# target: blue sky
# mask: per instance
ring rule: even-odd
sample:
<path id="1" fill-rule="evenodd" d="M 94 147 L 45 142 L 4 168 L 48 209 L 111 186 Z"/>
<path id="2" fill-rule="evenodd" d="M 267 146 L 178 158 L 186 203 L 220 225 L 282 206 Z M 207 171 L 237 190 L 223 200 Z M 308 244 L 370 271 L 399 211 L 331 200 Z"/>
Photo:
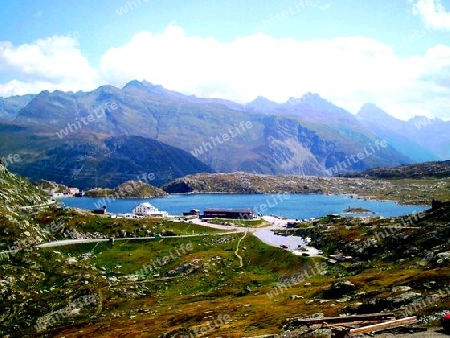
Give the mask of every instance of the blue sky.
<path id="1" fill-rule="evenodd" d="M 450 0 L 281 0 L 276 2 L 265 0 L 193 1 L 167 0 L 79 0 L 75 2 L 50 0 L 12 0 L 1 5 L 0 18 L 0 97 L 49 90 L 90 90 L 104 84 L 122 86 L 132 79 L 145 80 L 188 94 L 225 98 L 246 103 L 259 95 L 284 103 L 290 96 L 299 97 L 311 90 L 354 113 L 366 102 L 373 102 L 393 115 L 405 119 L 418 115 L 450 119 L 450 17 Z"/>

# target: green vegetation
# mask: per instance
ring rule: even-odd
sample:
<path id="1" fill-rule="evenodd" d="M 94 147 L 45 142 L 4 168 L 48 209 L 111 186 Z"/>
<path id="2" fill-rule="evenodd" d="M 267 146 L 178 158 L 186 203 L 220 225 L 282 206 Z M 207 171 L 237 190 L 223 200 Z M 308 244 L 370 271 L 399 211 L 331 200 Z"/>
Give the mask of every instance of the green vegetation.
<path id="1" fill-rule="evenodd" d="M 330 177 L 282 176 L 252 174 L 239 172 L 241 173 L 217 174 L 204 174 L 190 175 L 173 181 L 162 188 L 171 193 L 199 192 L 204 193 L 247 193 L 252 194 L 256 193 L 277 194 L 307 194 L 311 193 L 324 194 L 349 194 L 356 198 L 360 198 L 397 201 L 404 204 L 429 205 L 433 199 L 445 201 L 450 201 L 450 178 L 389 179 L 391 180 L 358 178 Z"/>
<path id="2" fill-rule="evenodd" d="M 92 189 L 89 189 L 85 194 L 86 197 L 101 197 L 112 196 L 114 192 L 114 189 L 96 188 Z"/>
<path id="3" fill-rule="evenodd" d="M 209 220 L 208 219 L 208 223 L 221 225 L 225 225 L 243 227 L 252 227 L 256 228 L 261 227 L 271 225 L 263 219 L 261 218 L 249 220 L 250 219 L 221 219 L 218 218 Z"/>
<path id="4" fill-rule="evenodd" d="M 441 312 L 450 307 L 450 247 L 449 206 L 444 204 L 426 212 L 404 218 L 371 218 L 323 217 L 317 222 L 305 222 L 290 231 L 297 235 L 311 238 L 311 244 L 324 252 L 324 257 L 305 257 L 292 255 L 289 251 L 266 245 L 249 233 L 229 233 L 183 221 L 156 219 L 113 219 L 100 215 L 48 206 L 41 210 L 38 206 L 46 201 L 47 197 L 24 180 L 3 170 L 0 174 L 2 204 L 0 204 L 0 243 L 7 252 L 0 260 L 0 335 L 13 337 L 58 336 L 93 336 L 112 337 L 144 334 L 151 337 L 184 335 L 195 335 L 195 330 L 205 327 L 218 318 L 227 318 L 220 325 L 209 327 L 205 335 L 235 337 L 280 333 L 281 324 L 286 317 L 306 316 L 320 313 L 326 316 L 348 313 L 393 312 L 399 317 L 408 314 L 418 315 L 421 322 L 435 324 Z M 77 238 L 92 238 L 125 237 L 116 240 L 43 248 L 34 247 L 36 243 L 71 238 L 75 233 Z M 351 290 L 337 296 L 334 289 L 337 281 L 351 286 Z M 24 243 L 19 251 L 10 251 L 5 245 Z M 138 240 L 134 238 L 162 234 L 167 237 Z M 260 220 L 246 220 L 246 225 L 261 226 Z M 187 237 L 176 237 L 172 235 L 196 235 Z M 32 206 L 24 211 L 23 205 Z"/>
<path id="5" fill-rule="evenodd" d="M 16 323 L 21 323 L 20 333 L 25 336 L 34 332 L 32 325 L 41 315 L 69 306 L 71 301 L 89 293 L 101 301 L 101 317 L 96 312 L 98 306 L 86 306 L 80 315 L 62 319 L 49 327 L 58 327 L 58 332 L 69 332 L 82 325 L 84 334 L 89 334 L 108 323 L 116 333 L 126 329 L 129 334 L 140 331 L 152 321 L 152 336 L 205 324 L 203 312 L 210 311 L 229 315 L 233 321 L 233 326 L 221 330 L 238 337 L 241 332 L 270 332 L 286 314 L 286 305 L 278 306 L 264 294 L 283 276 L 289 276 L 312 266 L 314 260 L 294 256 L 283 250 L 265 245 L 251 235 L 242 240 L 241 246 L 246 249 L 240 251 L 245 264 L 241 269 L 234 251 L 242 234 L 234 234 L 223 237 L 214 236 L 183 238 L 170 238 L 140 242 L 124 241 L 83 244 L 56 248 L 46 248 L 16 255 L 13 261 L 1 267 L 7 274 L 19 278 L 11 264 L 17 265 L 32 258 L 36 265 L 20 272 L 36 275 L 33 285 L 16 283 L 5 286 L 8 293 L 19 295 L 14 302 L 5 304 L 4 309 L 8 316 L 2 326 L 12 329 Z M 25 307 L 13 315 L 11 310 L 36 291 L 37 295 L 33 297 L 36 305 L 29 309 Z M 269 305 L 279 309 L 274 319 L 269 319 L 268 323 L 261 322 L 261 313 Z M 135 319 L 133 327 L 123 325 L 123 320 L 129 320 L 131 315 Z M 72 326 L 74 320 L 80 324 Z M 86 323 L 87 315 L 91 319 Z"/>
<path id="6" fill-rule="evenodd" d="M 373 213 L 372 211 L 364 208 L 353 208 L 349 207 L 343 211 L 344 213 L 357 214 Z"/>
<path id="7" fill-rule="evenodd" d="M 448 178 L 450 175 L 450 160 L 446 161 L 436 161 L 411 164 L 405 164 L 394 167 L 377 168 L 366 170 L 360 173 L 354 173 L 343 175 L 347 177 L 368 177 L 388 179 L 407 179 L 430 178 Z"/>
<path id="8" fill-rule="evenodd" d="M 99 188 L 91 189 L 86 192 L 86 196 L 91 197 L 100 197 L 113 196 L 116 198 L 150 198 L 154 197 L 167 196 L 167 193 L 160 189 L 140 181 L 129 181 L 123 183 L 117 187 L 113 189 L 103 189 Z"/>
<path id="9" fill-rule="evenodd" d="M 36 221 L 44 228 L 54 229 L 58 228 L 59 231 L 53 231 L 55 238 L 63 239 L 64 231 L 69 232 L 75 231 L 80 234 L 89 234 L 100 233 L 107 237 L 120 237 L 118 233 L 122 230 L 137 237 L 152 236 L 159 234 L 171 236 L 176 235 L 185 235 L 222 233 L 226 231 L 198 225 L 188 221 L 181 221 L 159 218 L 150 218 L 148 217 L 137 219 L 111 218 L 107 216 L 99 215 L 93 215 L 88 212 L 77 211 L 73 210 L 61 210 L 57 212 L 53 210 L 43 211 L 36 215 Z M 57 226 L 62 223 L 64 226 Z"/>
<path id="10" fill-rule="evenodd" d="M 0 208 L 6 210 L 18 210 L 22 207 L 43 204 L 49 202 L 49 198 L 43 191 L 38 189 L 27 181 L 27 180 L 10 172 L 7 168 L 0 163 Z"/>

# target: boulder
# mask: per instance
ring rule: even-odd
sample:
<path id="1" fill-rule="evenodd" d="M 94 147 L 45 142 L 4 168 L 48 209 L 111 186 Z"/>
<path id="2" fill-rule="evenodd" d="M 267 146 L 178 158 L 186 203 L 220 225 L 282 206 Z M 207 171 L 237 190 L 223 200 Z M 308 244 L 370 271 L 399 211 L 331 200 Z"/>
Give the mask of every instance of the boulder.
<path id="1" fill-rule="evenodd" d="M 396 286 L 392 288 L 392 292 L 407 292 L 412 290 L 412 288 L 408 286 Z"/>
<path id="2" fill-rule="evenodd" d="M 394 298 L 393 297 L 394 303 L 398 303 L 405 304 L 409 303 L 418 298 L 421 297 L 421 293 L 409 291 L 404 293 L 403 293 L 398 296 Z"/>
<path id="3" fill-rule="evenodd" d="M 67 258 L 65 262 L 66 262 L 67 265 L 73 265 L 79 262 L 75 259 L 76 258 L 70 257 L 68 258 Z"/>
<path id="4" fill-rule="evenodd" d="M 441 259 L 445 261 L 448 260 L 450 260 L 450 251 L 446 251 L 448 252 L 442 252 L 437 254 L 436 257 L 438 260 Z"/>
<path id="5" fill-rule="evenodd" d="M 325 290 L 323 293 L 323 298 L 328 299 L 334 299 L 341 298 L 344 296 L 351 294 L 356 288 L 354 284 L 347 280 L 343 280 L 345 281 L 340 281 L 335 283 L 331 285 L 329 289 Z"/>

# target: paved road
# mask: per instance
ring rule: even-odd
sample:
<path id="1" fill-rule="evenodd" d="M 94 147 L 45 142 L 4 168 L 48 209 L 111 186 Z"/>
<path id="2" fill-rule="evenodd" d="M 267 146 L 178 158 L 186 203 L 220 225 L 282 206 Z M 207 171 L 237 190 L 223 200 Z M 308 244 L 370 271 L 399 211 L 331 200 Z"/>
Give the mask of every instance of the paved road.
<path id="1" fill-rule="evenodd" d="M 71 239 L 69 240 L 61 240 L 37 245 L 36 247 L 42 248 L 49 247 L 54 247 L 70 245 L 77 244 L 90 243 L 105 242 L 109 242 L 109 239 Z M 179 238 L 199 237 L 202 236 L 221 236 L 226 235 L 231 233 L 228 232 L 226 233 L 206 234 L 184 235 L 172 236 L 152 237 L 120 238 L 115 238 L 114 241 L 133 240 L 143 240 L 156 239 Z"/>
<path id="2" fill-rule="evenodd" d="M 187 235 L 164 237 L 162 238 L 183 238 L 199 236 L 221 236 L 230 234 L 230 230 L 235 231 L 231 233 L 252 233 L 263 242 L 274 247 L 279 247 L 282 245 L 288 245 L 288 250 L 297 255 L 301 255 L 302 251 L 296 250 L 299 245 L 306 245 L 305 240 L 297 236 L 288 236 L 274 235 L 273 230 L 280 230 L 285 229 L 287 222 L 294 220 L 283 220 L 275 217 L 265 216 L 262 218 L 273 225 L 261 228 L 227 226 L 208 223 L 204 222 L 200 219 L 193 219 L 192 223 L 220 230 L 226 230 L 229 232 L 213 234 Z M 55 247 L 69 245 L 87 243 L 106 242 L 110 239 L 70 239 L 40 244 L 36 247 Z M 117 238 L 114 240 L 141 240 L 156 239 L 156 237 L 140 237 L 136 238 Z M 318 250 L 312 247 L 307 247 L 307 251 L 310 256 L 318 256 Z"/>
<path id="3" fill-rule="evenodd" d="M 237 232 L 248 232 L 252 233 L 263 242 L 274 247 L 279 247 L 284 244 L 288 246 L 287 250 L 296 255 L 300 255 L 304 252 L 306 252 L 311 256 L 318 256 L 318 250 L 315 248 L 307 246 L 306 245 L 305 239 L 298 236 L 289 236 L 275 235 L 273 230 L 281 230 L 286 229 L 287 222 L 293 222 L 296 220 L 286 219 L 284 220 L 279 218 L 268 216 L 264 216 L 263 219 L 272 225 L 265 227 L 259 228 L 226 226 L 207 223 L 202 221 L 201 219 L 194 219 L 193 223 L 203 226 L 211 227 L 216 229 L 229 230 L 234 230 Z M 306 246 L 306 251 L 298 251 L 299 244 L 301 246 Z"/>
<path id="4" fill-rule="evenodd" d="M 49 200 L 48 202 L 38 205 L 24 206 L 20 206 L 20 209 L 28 209 L 37 208 L 46 207 L 57 203 L 57 201 L 55 200 Z"/>
<path id="5" fill-rule="evenodd" d="M 110 240 L 108 239 L 71 239 L 69 240 L 63 240 L 46 243 L 40 244 L 36 246 L 40 248 L 51 247 L 63 246 L 77 244 L 87 243 L 106 242 Z"/>

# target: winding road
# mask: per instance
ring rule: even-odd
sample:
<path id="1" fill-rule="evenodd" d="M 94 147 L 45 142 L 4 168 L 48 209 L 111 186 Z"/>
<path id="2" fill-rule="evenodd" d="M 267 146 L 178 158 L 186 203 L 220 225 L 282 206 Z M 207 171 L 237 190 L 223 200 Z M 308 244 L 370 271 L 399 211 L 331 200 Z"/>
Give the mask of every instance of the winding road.
<path id="1" fill-rule="evenodd" d="M 240 257 L 238 253 L 239 245 L 242 239 L 249 233 L 254 235 L 263 242 L 274 247 L 279 247 L 283 245 L 287 246 L 287 250 L 296 255 L 301 255 L 306 252 L 310 256 L 318 256 L 318 250 L 312 247 L 306 247 L 306 251 L 299 251 L 297 250 L 299 246 L 305 246 L 306 244 L 303 238 L 296 236 L 289 236 L 275 235 L 273 230 L 281 230 L 286 229 L 287 223 L 295 220 L 285 220 L 269 216 L 264 216 L 263 219 L 272 225 L 260 228 L 229 226 L 213 224 L 203 221 L 200 219 L 193 219 L 192 223 L 202 226 L 206 226 L 212 228 L 220 230 L 226 230 L 228 231 L 223 233 L 209 234 L 185 235 L 165 237 L 162 238 L 184 238 L 202 236 L 221 236 L 228 235 L 231 233 L 244 233 L 244 235 L 239 241 L 235 253 L 238 258 Z M 40 244 L 35 247 L 41 248 L 50 247 L 54 247 L 86 243 L 107 242 L 111 240 L 107 239 L 71 239 L 69 240 L 63 240 Z M 115 238 L 114 241 L 127 240 L 141 240 L 156 239 L 156 237 L 138 237 L 136 238 Z M 240 259 L 241 265 L 242 268 L 242 259 Z"/>

